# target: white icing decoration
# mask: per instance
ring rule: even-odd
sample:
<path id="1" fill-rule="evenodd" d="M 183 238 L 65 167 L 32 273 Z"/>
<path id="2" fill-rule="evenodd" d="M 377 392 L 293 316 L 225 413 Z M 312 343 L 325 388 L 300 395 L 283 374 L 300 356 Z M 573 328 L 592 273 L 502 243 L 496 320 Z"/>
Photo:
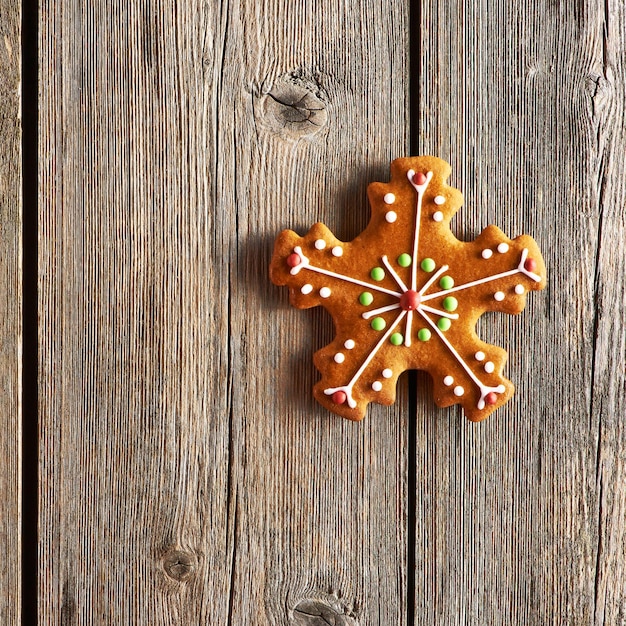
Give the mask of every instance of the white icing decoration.
<path id="1" fill-rule="evenodd" d="M 372 389 L 377 392 L 381 390 L 382 390 L 383 386 L 381 382 L 379 381 L 374 381 L 376 382 L 372 383 Z"/>
<path id="2" fill-rule="evenodd" d="M 501 291 L 496 291 L 494 295 L 494 299 L 499 302 L 504 300 L 505 298 L 505 294 Z"/>
<path id="3" fill-rule="evenodd" d="M 482 258 L 484 259 L 488 259 L 492 257 L 493 253 L 494 252 L 490 249 L 484 249 L 481 253 Z"/>
<path id="4" fill-rule="evenodd" d="M 394 296 L 401 297 L 401 293 L 384 288 L 372 283 L 370 283 L 356 279 L 328 270 L 310 264 L 310 260 L 304 255 L 300 246 L 296 246 L 294 250 L 301 258 L 301 262 L 296 266 L 291 268 L 290 272 L 293 276 L 297 274 L 303 269 L 305 269 L 319 273 L 348 282 Z"/>
<path id="5" fill-rule="evenodd" d="M 352 390 L 354 385 L 381 347 L 387 340 L 406 314 L 406 311 L 401 311 L 378 342 L 371 351 L 347 385 L 339 387 L 328 388 L 323 391 L 327 395 L 331 395 L 337 391 L 343 391 L 346 395 L 348 406 L 355 408 L 357 403 L 352 396 Z"/>
<path id="6" fill-rule="evenodd" d="M 407 314 L 406 331 L 405 329 L 404 346 L 410 347 L 412 343 L 411 337 L 412 327 L 413 315 L 413 311 L 409 310 Z"/>
<path id="7" fill-rule="evenodd" d="M 434 198 L 434 203 L 438 205 L 441 205 L 445 203 L 446 199 L 444 196 L 439 195 Z"/>
<path id="8" fill-rule="evenodd" d="M 528 249 L 523 249 L 521 260 L 517 268 L 504 272 L 499 273 L 488 277 L 476 280 L 433 293 L 422 296 L 422 301 L 426 301 L 435 298 L 443 296 L 453 292 L 466 289 L 477 285 L 489 282 L 521 272 L 530 277 L 537 282 L 541 282 L 541 277 L 527 270 L 523 267 L 528 253 Z"/>
<path id="9" fill-rule="evenodd" d="M 319 295 L 323 298 L 327 298 L 331 295 L 331 291 L 330 288 L 326 287 L 322 287 L 319 292 Z"/>
<path id="10" fill-rule="evenodd" d="M 463 387 L 459 385 L 454 388 L 453 392 L 455 396 L 459 397 L 463 396 L 463 395 L 465 391 Z"/>
<path id="11" fill-rule="evenodd" d="M 317 250 L 323 250 L 326 246 L 327 245 L 325 241 L 323 239 L 319 239 L 315 241 L 314 245 Z"/>
<path id="12" fill-rule="evenodd" d="M 521 295 L 525 293 L 525 289 L 523 285 L 521 284 L 519 284 L 515 286 L 515 290 L 514 288 L 516 294 Z"/>
<path id="13" fill-rule="evenodd" d="M 399 276 L 388 261 L 388 258 L 385 254 L 382 258 L 383 263 L 394 279 L 403 292 L 405 292 L 408 290 L 406 286 Z"/>
<path id="14" fill-rule="evenodd" d="M 483 351 L 479 351 L 475 353 L 475 359 L 479 361 L 483 361 L 485 358 L 485 354 Z"/>
<path id="15" fill-rule="evenodd" d="M 344 343 L 344 347 L 349 350 L 352 350 L 355 346 L 355 341 L 351 339 L 349 339 Z"/>
<path id="16" fill-rule="evenodd" d="M 433 219 L 435 222 L 439 222 L 443 221 L 444 216 L 442 212 L 441 211 L 437 211 L 432 215 Z"/>
<path id="17" fill-rule="evenodd" d="M 337 257 L 341 257 L 343 254 L 343 248 L 340 246 L 336 246 L 332 248 L 331 252 L 333 256 Z"/>
<path id="18" fill-rule="evenodd" d="M 449 386 L 453 385 L 454 379 L 452 376 L 448 375 L 449 376 L 444 377 L 443 381 L 444 385 Z"/>
<path id="19" fill-rule="evenodd" d="M 508 252 L 509 248 L 509 246 L 507 243 L 503 242 L 497 246 L 497 251 L 500 253 L 504 253 Z"/>
<path id="20" fill-rule="evenodd" d="M 487 361 L 484 365 L 484 370 L 488 373 L 493 373 L 495 369 L 495 366 L 493 362 L 489 361 Z"/>
<path id="21" fill-rule="evenodd" d="M 382 371 L 382 376 L 387 379 L 391 378 L 393 374 L 392 370 L 388 368 L 387 368 Z"/>
<path id="22" fill-rule="evenodd" d="M 504 393 L 506 389 L 504 385 L 502 384 L 501 384 L 497 387 L 496 391 L 499 393 Z"/>
<path id="23" fill-rule="evenodd" d="M 363 319 L 368 319 L 381 313 L 383 313 L 400 308 L 400 304 L 393 304 L 382 307 L 368 311 L 362 314 Z"/>
<path id="24" fill-rule="evenodd" d="M 393 223 L 397 220 L 397 216 L 396 212 L 392 211 L 388 211 L 385 216 L 386 221 L 389 223 Z"/>
<path id="25" fill-rule="evenodd" d="M 307 283 L 308 284 L 303 285 L 301 289 L 301 293 L 305 295 L 306 295 L 312 292 L 313 288 L 313 286 L 312 285 Z"/>
<path id="26" fill-rule="evenodd" d="M 386 193 L 383 199 L 385 203 L 388 204 L 392 204 L 394 203 L 396 198 L 394 194 L 392 193 Z"/>
<path id="27" fill-rule="evenodd" d="M 421 212 L 423 197 L 426 190 L 432 178 L 433 174 L 430 170 L 425 176 L 425 182 L 420 185 L 414 184 L 413 177 L 415 174 L 414 170 L 410 169 L 407 173 L 407 177 L 417 193 L 415 225 L 413 244 L 411 287 L 412 290 L 416 290 L 417 286 L 417 265 L 419 242 L 419 238 L 421 219 Z"/>
<path id="28" fill-rule="evenodd" d="M 343 363 L 345 360 L 345 356 L 343 353 L 339 352 L 334 355 L 334 361 L 339 364 Z"/>

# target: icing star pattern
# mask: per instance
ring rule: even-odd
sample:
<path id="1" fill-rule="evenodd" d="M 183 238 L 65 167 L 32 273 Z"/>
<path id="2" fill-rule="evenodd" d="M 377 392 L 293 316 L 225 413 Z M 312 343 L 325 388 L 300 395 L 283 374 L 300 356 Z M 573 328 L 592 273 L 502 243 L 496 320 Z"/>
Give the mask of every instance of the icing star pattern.
<path id="1" fill-rule="evenodd" d="M 507 352 L 482 341 L 475 333 L 476 320 L 486 311 L 518 313 L 524 308 L 527 291 L 542 289 L 546 283 L 544 262 L 533 238 L 523 235 L 511 241 L 496 226 L 489 226 L 472 242 L 460 242 L 449 230 L 450 220 L 462 205 L 462 193 L 446 184 L 451 166 L 436 157 L 397 158 L 391 166 L 392 178 L 389 183 L 372 183 L 367 190 L 373 213 L 368 227 L 351 242 L 341 242 L 322 224 L 315 224 L 303 238 L 292 231 L 283 231 L 277 239 L 269 274 L 274 283 L 289 286 L 291 304 L 302 309 L 322 304 L 330 313 L 335 323 L 336 339 L 315 354 L 314 361 L 323 376 L 313 390 L 318 401 L 333 412 L 353 420 L 363 419 L 369 402 L 393 404 L 398 376 L 407 369 L 428 370 L 434 381 L 434 400 L 440 407 L 461 404 L 468 419 L 479 422 L 510 398 L 515 388 L 502 374 Z"/>

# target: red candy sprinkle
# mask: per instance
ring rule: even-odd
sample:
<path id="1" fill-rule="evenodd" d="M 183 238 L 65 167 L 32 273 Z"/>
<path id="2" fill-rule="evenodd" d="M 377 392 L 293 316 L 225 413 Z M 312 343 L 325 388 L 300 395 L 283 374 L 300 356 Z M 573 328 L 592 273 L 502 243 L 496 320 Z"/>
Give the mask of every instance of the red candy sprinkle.
<path id="1" fill-rule="evenodd" d="M 495 405 L 497 402 L 497 397 L 496 393 L 493 392 L 489 392 L 485 397 L 485 402 L 490 405 Z"/>
<path id="2" fill-rule="evenodd" d="M 426 178 L 425 174 L 421 172 L 418 172 L 414 174 L 413 178 L 413 182 L 418 186 L 422 185 L 426 182 Z"/>
<path id="3" fill-rule="evenodd" d="M 400 300 L 400 304 L 401 308 L 405 311 L 409 311 L 417 309 L 419 305 L 421 300 L 420 295 L 416 291 L 412 290 L 408 290 L 401 296 Z"/>
<path id="4" fill-rule="evenodd" d="M 524 268 L 528 271 L 533 272 L 537 269 L 537 263 L 534 259 L 530 258 L 527 258 L 524 264 Z"/>
<path id="5" fill-rule="evenodd" d="M 293 253 L 287 257 L 287 265 L 292 268 L 298 266 L 301 262 L 301 258 L 297 253 Z"/>
<path id="6" fill-rule="evenodd" d="M 347 398 L 347 396 L 345 392 L 341 391 L 337 391 L 332 394 L 332 399 L 334 403 L 338 404 L 342 404 L 346 402 Z"/>

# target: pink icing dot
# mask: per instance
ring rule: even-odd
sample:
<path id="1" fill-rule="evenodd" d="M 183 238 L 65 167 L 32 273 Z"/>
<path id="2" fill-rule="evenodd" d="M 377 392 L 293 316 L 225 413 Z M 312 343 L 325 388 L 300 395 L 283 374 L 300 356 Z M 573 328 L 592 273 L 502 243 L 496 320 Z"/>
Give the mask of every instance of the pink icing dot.
<path id="1" fill-rule="evenodd" d="M 332 399 L 334 403 L 338 404 L 342 404 L 346 402 L 347 398 L 347 396 L 345 392 L 341 391 L 337 391 L 332 394 Z"/>
<path id="2" fill-rule="evenodd" d="M 530 258 L 527 258 L 524 264 L 524 268 L 528 271 L 533 272 L 537 269 L 537 263 L 534 259 Z"/>
<path id="3" fill-rule="evenodd" d="M 492 405 L 495 405 L 497 402 L 497 396 L 494 392 L 490 392 L 484 397 L 486 404 Z"/>
<path id="4" fill-rule="evenodd" d="M 414 184 L 419 186 L 423 185 L 426 181 L 426 177 L 424 173 L 420 172 L 418 172 L 413 175 L 413 182 Z"/>
<path id="5" fill-rule="evenodd" d="M 298 266 L 301 262 L 301 258 L 297 253 L 293 253 L 287 257 L 287 265 L 292 268 Z"/>

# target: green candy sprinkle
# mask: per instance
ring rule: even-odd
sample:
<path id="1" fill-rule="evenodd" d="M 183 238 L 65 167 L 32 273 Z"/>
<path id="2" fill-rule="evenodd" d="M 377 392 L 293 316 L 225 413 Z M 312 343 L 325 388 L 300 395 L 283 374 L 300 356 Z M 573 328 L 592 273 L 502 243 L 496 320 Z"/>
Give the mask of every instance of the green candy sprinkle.
<path id="1" fill-rule="evenodd" d="M 385 275 L 384 269 L 380 267 L 376 267 L 371 270 L 370 274 L 371 278 L 377 281 L 380 281 L 384 279 Z"/>
<path id="2" fill-rule="evenodd" d="M 458 302 L 457 299 L 451 296 L 447 296 L 443 301 L 443 306 L 445 310 L 451 312 L 456 310 L 458 306 Z"/>
<path id="3" fill-rule="evenodd" d="M 411 265 L 412 259 L 410 255 L 406 253 L 403 253 L 398 257 L 397 262 L 401 267 L 407 267 Z"/>
<path id="4" fill-rule="evenodd" d="M 395 333 L 391 335 L 390 340 L 390 341 L 393 345 L 398 346 L 402 344 L 404 340 L 403 334 L 399 333 Z"/>
<path id="5" fill-rule="evenodd" d="M 440 279 L 439 284 L 442 289 L 449 289 L 453 287 L 454 285 L 454 281 L 452 277 L 447 275 L 445 276 L 444 276 Z"/>
<path id="6" fill-rule="evenodd" d="M 419 340 L 424 342 L 428 341 L 431 337 L 431 333 L 428 329 L 424 328 L 423 328 L 419 330 L 418 334 L 418 338 Z"/>
<path id="7" fill-rule="evenodd" d="M 375 317 L 371 322 L 371 326 L 374 330 L 379 331 L 383 330 L 385 328 L 386 324 L 385 320 L 381 317 Z"/>
<path id="8" fill-rule="evenodd" d="M 364 306 L 368 306 L 372 303 L 374 298 L 372 294 L 369 292 L 364 292 L 360 294 L 359 298 L 359 302 Z"/>
<path id="9" fill-rule="evenodd" d="M 443 331 L 447 331 L 450 327 L 451 323 L 450 319 L 442 317 L 438 320 L 437 325 L 439 329 Z"/>
<path id="10" fill-rule="evenodd" d="M 426 258 L 422 260 L 421 265 L 422 270 L 426 272 L 431 272 L 435 269 L 436 265 L 434 260 L 431 258 Z"/>

